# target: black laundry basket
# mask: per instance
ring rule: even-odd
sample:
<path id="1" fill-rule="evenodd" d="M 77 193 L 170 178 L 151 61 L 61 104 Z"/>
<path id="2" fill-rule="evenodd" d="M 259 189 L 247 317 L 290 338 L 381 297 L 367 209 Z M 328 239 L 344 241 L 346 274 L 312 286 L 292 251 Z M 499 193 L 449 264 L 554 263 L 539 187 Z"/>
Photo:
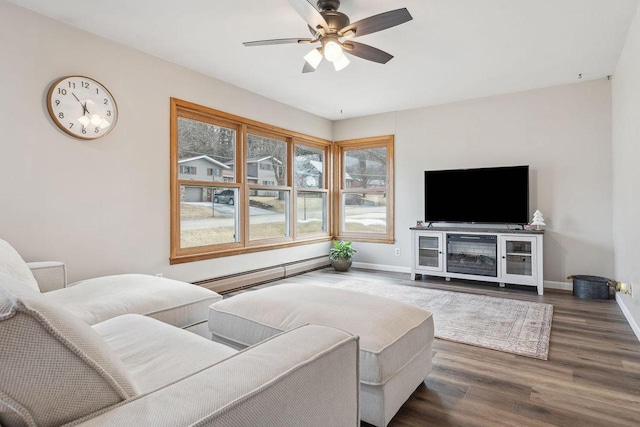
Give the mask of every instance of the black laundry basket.
<path id="1" fill-rule="evenodd" d="M 573 279 L 573 295 L 582 299 L 610 299 L 609 287 L 611 286 L 615 288 L 616 282 L 606 278 L 597 276 L 581 275 L 575 275 L 573 276 L 569 276 L 568 279 Z"/>

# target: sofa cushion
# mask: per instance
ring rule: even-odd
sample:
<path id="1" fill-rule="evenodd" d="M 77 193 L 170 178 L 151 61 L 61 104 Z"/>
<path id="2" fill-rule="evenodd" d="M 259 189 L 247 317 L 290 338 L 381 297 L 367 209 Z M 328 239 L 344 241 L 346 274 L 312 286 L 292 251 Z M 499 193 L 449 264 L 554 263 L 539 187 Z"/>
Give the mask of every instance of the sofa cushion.
<path id="1" fill-rule="evenodd" d="M 302 284 L 283 284 L 237 295 L 212 305 L 209 316 L 209 328 L 214 336 L 233 345 L 246 346 L 255 344 L 274 334 L 308 323 L 330 326 L 344 330 L 360 337 L 360 382 L 375 385 L 384 384 L 405 366 L 433 340 L 433 322 L 431 313 L 418 307 L 382 297 L 341 289 Z"/>
<path id="2" fill-rule="evenodd" d="M 5 273 L 12 277 L 26 286 L 35 291 L 40 292 L 37 282 L 31 271 L 19 253 L 7 242 L 1 239 L 0 240 L 0 273 Z"/>
<path id="3" fill-rule="evenodd" d="M 122 361 L 142 393 L 150 392 L 208 367 L 237 353 L 234 349 L 212 341 L 195 334 L 142 315 L 132 314 L 121 316 L 93 325 L 93 329 L 106 341 L 114 352 Z"/>
<path id="4" fill-rule="evenodd" d="M 0 280 L 0 336 L 2 340 L 0 347 L 0 424 L 5 426 L 22 425 L 52 426 L 66 423 L 137 395 L 137 389 L 122 363 L 98 334 L 87 325 L 62 308 L 47 302 L 40 294 L 17 296 L 12 294 L 7 283 L 13 279 L 3 274 Z"/>
<path id="5" fill-rule="evenodd" d="M 123 314 L 140 314 L 149 316 L 181 328 L 189 327 L 207 320 L 208 305 L 223 299 L 220 295 L 203 287 L 165 278 L 138 274 L 126 274 L 120 275 L 106 276 L 77 282 L 66 288 L 42 294 L 50 301 L 59 304 L 92 325 Z"/>

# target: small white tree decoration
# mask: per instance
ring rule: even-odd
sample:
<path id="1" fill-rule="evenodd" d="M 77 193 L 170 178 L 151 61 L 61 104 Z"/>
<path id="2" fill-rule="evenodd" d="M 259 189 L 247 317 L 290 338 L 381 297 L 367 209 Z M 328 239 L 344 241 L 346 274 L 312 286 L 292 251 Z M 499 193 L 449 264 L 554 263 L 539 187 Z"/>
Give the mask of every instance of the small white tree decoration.
<path id="1" fill-rule="evenodd" d="M 536 210 L 533 215 L 533 217 L 532 221 L 530 225 L 532 226 L 536 226 L 535 230 L 541 230 L 541 226 L 542 226 L 546 225 L 542 214 L 539 210 Z"/>

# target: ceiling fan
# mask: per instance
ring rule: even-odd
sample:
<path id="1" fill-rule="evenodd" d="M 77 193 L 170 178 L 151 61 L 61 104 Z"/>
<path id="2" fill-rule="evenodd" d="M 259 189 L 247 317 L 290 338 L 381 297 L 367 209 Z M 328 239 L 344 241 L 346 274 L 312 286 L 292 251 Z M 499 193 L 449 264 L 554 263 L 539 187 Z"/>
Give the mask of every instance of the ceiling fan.
<path id="1" fill-rule="evenodd" d="M 346 67 L 350 62 L 345 53 L 378 63 L 385 64 L 394 57 L 386 52 L 368 45 L 352 41 L 351 39 L 384 30 L 404 23 L 413 19 L 411 15 L 406 8 L 393 10 L 366 18 L 351 24 L 348 16 L 338 11 L 340 0 L 317 0 L 319 11 L 310 3 L 306 0 L 289 0 L 290 4 L 308 25 L 313 38 L 292 38 L 255 41 L 242 43 L 247 47 L 286 44 L 308 44 L 320 42 L 321 46 L 310 51 L 304 58 L 306 60 L 302 73 L 314 72 L 324 58 L 333 63 L 335 70 L 339 71 Z"/>

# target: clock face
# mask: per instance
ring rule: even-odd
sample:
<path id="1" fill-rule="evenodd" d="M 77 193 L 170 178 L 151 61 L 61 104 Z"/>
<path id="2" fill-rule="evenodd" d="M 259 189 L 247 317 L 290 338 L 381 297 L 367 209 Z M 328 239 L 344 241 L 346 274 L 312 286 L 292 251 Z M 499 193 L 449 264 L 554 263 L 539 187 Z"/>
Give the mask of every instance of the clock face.
<path id="1" fill-rule="evenodd" d="M 81 76 L 69 76 L 61 79 L 54 83 L 49 90 L 47 100 L 48 110 L 55 124 L 66 133 L 74 137 L 82 139 L 95 139 L 104 136 L 110 132 L 116 124 L 118 115 L 116 102 L 110 92 L 101 84 L 93 79 Z"/>

